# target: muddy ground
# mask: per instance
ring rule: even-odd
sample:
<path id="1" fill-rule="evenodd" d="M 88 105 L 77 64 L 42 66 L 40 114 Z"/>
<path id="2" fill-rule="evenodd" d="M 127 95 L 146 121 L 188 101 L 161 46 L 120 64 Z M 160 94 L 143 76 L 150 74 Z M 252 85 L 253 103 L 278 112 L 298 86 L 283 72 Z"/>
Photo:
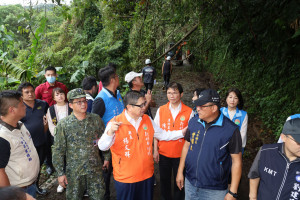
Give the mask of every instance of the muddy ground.
<path id="1" fill-rule="evenodd" d="M 259 147 L 264 143 L 270 143 L 274 142 L 274 137 L 271 135 L 261 135 L 262 130 L 262 126 L 260 122 L 253 116 L 249 116 L 248 135 L 248 139 L 246 148 L 245 152 L 243 156 L 243 170 L 242 177 L 238 193 L 240 200 L 244 200 L 248 199 L 249 185 L 247 175 L 251 166 L 253 160 Z M 182 84 L 184 90 L 184 94 L 182 100 L 188 106 L 192 107 L 192 93 L 195 88 L 212 88 L 217 89 L 218 86 L 216 81 L 213 79 L 211 74 L 206 72 L 195 72 L 191 66 L 187 64 L 183 66 L 174 67 L 173 73 L 171 76 L 171 81 L 175 81 Z M 44 182 L 43 187 L 48 189 L 49 193 L 45 196 L 38 196 L 37 199 L 40 200 L 65 200 L 65 192 L 61 193 L 56 193 L 57 183 L 56 178 L 53 176 L 55 175 L 49 176 L 43 170 L 42 181 L 40 182 Z M 154 87 L 153 92 L 153 97 L 156 103 L 156 107 L 152 108 L 152 112 L 153 116 L 155 116 L 157 108 L 163 104 L 167 103 L 166 93 L 162 89 L 163 82 L 162 77 L 157 77 L 157 83 Z M 155 175 L 157 184 L 154 188 L 154 200 L 158 200 L 160 195 L 160 186 L 158 164 L 155 164 Z M 116 199 L 116 194 L 113 183 L 113 178 L 112 176 L 111 187 L 111 199 L 114 200 Z M 87 200 L 87 198 L 82 198 Z"/>

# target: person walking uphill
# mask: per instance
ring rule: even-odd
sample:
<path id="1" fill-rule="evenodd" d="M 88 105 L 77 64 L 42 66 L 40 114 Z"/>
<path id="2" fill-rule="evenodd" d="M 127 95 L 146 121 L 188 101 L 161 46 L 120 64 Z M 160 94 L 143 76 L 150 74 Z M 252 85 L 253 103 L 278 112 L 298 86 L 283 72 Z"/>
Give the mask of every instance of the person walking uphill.
<path id="1" fill-rule="evenodd" d="M 72 114 L 59 121 L 55 130 L 55 140 L 53 148 L 53 163 L 57 172 L 59 184 L 65 188 L 67 188 L 66 193 L 66 200 L 81 200 L 86 189 L 89 195 L 89 199 L 98 200 L 104 200 L 104 181 L 102 176 L 101 161 L 98 148 L 97 147 L 97 142 L 104 130 L 104 124 L 98 115 L 86 112 L 87 106 L 86 94 L 84 93 L 83 89 L 78 88 L 70 91 L 67 96 L 69 101 L 69 105 L 73 110 Z M 111 154 L 108 152 L 104 152 L 104 157 L 108 159 Z M 66 168 L 64 172 L 64 157 L 66 157 Z"/>
<path id="2" fill-rule="evenodd" d="M 140 92 L 134 91 L 129 91 L 124 98 L 125 109 L 121 114 L 114 118 L 109 122 L 103 135 L 98 142 L 99 149 L 103 151 L 110 149 L 112 154 L 113 172 L 118 200 L 153 200 L 153 182 L 154 166 L 152 150 L 153 137 L 157 138 L 160 140 L 176 140 L 183 137 L 186 129 L 178 131 L 167 132 L 159 128 L 148 115 L 144 114 L 146 102 L 144 97 Z"/>
<path id="3" fill-rule="evenodd" d="M 164 81 L 164 84 L 163 89 L 164 89 L 168 86 L 170 79 L 172 71 L 172 69 L 171 56 L 168 56 L 164 62 L 162 66 L 162 73 Z"/>
<path id="4" fill-rule="evenodd" d="M 220 112 L 220 98 L 217 92 L 211 89 L 208 89 L 201 92 L 198 99 L 195 102 L 199 116 L 194 117 L 189 121 L 188 128 L 185 138 L 185 143 L 182 152 L 176 180 L 177 185 L 181 190 L 185 181 L 185 192 L 186 200 L 194 199 L 209 200 L 232 200 L 237 199 L 237 193 L 242 171 L 242 156 L 241 152 L 242 144 L 241 137 L 238 126 Z M 231 168 L 231 184 L 229 189 L 228 187 L 228 180 L 230 172 Z M 186 170 L 186 176 L 184 181 L 183 171 L 185 166 Z"/>
<path id="5" fill-rule="evenodd" d="M 276 200 L 300 200 L 300 118 L 295 118 L 285 122 L 281 136 L 283 143 L 269 144 L 263 145 L 259 151 L 252 165 L 248 175 L 250 182 L 249 200 L 254 200 Z"/>
<path id="6" fill-rule="evenodd" d="M 147 65 L 143 68 L 142 72 L 143 74 L 144 84 L 146 88 L 146 92 L 148 92 L 148 90 L 151 90 L 151 92 L 153 87 L 155 76 L 156 78 L 156 71 L 154 67 L 152 66 L 151 65 L 151 61 L 150 59 L 146 59 L 145 64 Z"/>

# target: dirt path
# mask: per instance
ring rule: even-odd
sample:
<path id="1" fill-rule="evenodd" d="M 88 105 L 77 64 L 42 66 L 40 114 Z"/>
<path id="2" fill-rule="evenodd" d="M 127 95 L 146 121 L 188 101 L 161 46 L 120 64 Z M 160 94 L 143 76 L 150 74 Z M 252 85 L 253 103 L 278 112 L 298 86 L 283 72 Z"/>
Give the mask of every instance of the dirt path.
<path id="1" fill-rule="evenodd" d="M 201 73 L 193 71 L 191 66 L 186 65 L 184 66 L 178 66 L 174 67 L 173 73 L 171 77 L 171 81 L 175 81 L 182 84 L 184 90 L 184 94 L 182 100 L 187 106 L 193 107 L 191 97 L 192 99 L 192 93 L 195 88 L 212 88 L 217 89 L 214 81 L 210 73 L 205 72 Z M 253 120 L 250 115 L 249 119 L 247 148 L 243 157 L 243 169 L 242 178 L 239 189 L 239 199 L 244 200 L 248 199 L 249 184 L 248 183 L 247 174 L 258 149 L 262 144 L 262 140 L 260 136 L 261 124 Z M 161 89 L 163 85 L 162 77 L 157 77 L 157 83 L 154 87 L 153 97 L 156 103 L 156 107 L 152 109 L 152 113 L 154 117 L 158 108 L 158 107 L 167 103 L 166 92 Z M 54 176 L 50 177 L 50 178 L 44 175 L 44 179 L 48 179 L 49 184 L 43 186 L 51 192 L 45 197 L 38 196 L 38 200 L 65 200 L 65 192 L 61 194 L 56 193 L 57 183 Z M 157 184 L 154 188 L 154 200 L 158 200 L 160 195 L 159 186 L 160 188 L 159 175 L 158 164 L 155 164 L 155 173 Z M 114 189 L 113 180 L 111 182 L 111 199 L 114 200 L 116 199 L 116 194 Z"/>

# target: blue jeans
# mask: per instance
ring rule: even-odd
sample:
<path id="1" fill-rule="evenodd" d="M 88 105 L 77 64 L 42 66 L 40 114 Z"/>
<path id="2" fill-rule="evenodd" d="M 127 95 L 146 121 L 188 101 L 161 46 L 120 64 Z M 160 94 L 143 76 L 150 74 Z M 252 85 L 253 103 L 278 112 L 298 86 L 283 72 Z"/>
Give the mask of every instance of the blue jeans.
<path id="1" fill-rule="evenodd" d="M 193 186 L 188 180 L 189 179 L 185 178 L 185 200 L 223 200 L 227 193 L 227 190 L 218 190 L 204 189 Z"/>
<path id="2" fill-rule="evenodd" d="M 31 186 L 24 188 L 24 192 L 30 195 L 35 198 L 36 198 L 36 186 L 37 185 L 33 184 Z"/>

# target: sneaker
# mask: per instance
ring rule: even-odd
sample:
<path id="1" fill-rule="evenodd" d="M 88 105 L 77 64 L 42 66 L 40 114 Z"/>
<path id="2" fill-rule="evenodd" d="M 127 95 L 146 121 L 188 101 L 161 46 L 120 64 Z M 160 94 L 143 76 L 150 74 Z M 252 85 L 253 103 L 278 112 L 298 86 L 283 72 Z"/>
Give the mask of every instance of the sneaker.
<path id="1" fill-rule="evenodd" d="M 36 190 L 37 194 L 42 195 L 46 195 L 47 194 L 47 190 L 39 188 L 40 187 L 36 187 Z"/>
<path id="2" fill-rule="evenodd" d="M 62 193 L 64 190 L 64 188 L 60 185 L 58 185 L 57 189 L 57 193 Z"/>
<path id="3" fill-rule="evenodd" d="M 85 197 L 88 197 L 89 196 L 87 190 L 86 189 L 83 196 Z"/>

